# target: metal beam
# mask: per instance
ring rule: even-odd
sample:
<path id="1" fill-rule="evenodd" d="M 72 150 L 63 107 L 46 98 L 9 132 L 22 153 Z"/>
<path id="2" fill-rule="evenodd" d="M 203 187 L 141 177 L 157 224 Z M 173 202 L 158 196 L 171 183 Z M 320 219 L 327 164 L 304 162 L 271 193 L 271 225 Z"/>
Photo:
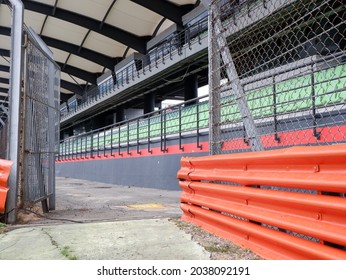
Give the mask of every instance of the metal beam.
<path id="1" fill-rule="evenodd" d="M 50 46 L 67 52 L 81 57 L 98 64 L 103 66 L 104 67 L 114 71 L 114 68 L 115 64 L 119 62 L 122 58 L 120 57 L 113 58 L 105 55 L 86 48 L 63 41 L 53 38 L 45 36 L 41 36 L 41 37 L 46 44 Z"/>
<path id="2" fill-rule="evenodd" d="M 158 14 L 174 22 L 179 25 L 182 25 L 182 17 L 187 11 L 187 9 L 174 4 L 170 2 L 165 0 L 161 0 L 159 4 L 155 1 L 141 0 L 131 0 L 131 1 L 148 9 L 153 11 Z M 193 5 L 190 6 L 193 7 Z"/>
<path id="3" fill-rule="evenodd" d="M 90 83 L 94 85 L 96 85 L 96 81 L 98 74 L 89 72 L 79 68 L 66 64 L 60 63 L 62 62 L 57 62 L 57 63 L 61 69 L 62 72 L 66 73 L 81 79 Z"/>
<path id="4" fill-rule="evenodd" d="M 10 67 L 9 66 L 1 65 L 0 66 L 0 71 L 5 72 L 10 72 Z"/>
<path id="5" fill-rule="evenodd" d="M 85 48 L 60 40 L 46 36 L 41 35 L 42 40 L 48 45 L 61 50 L 81 57 L 91 61 L 100 65 L 108 69 L 113 70 L 115 65 L 123 59 L 120 57 L 113 58 L 97 52 L 89 49 Z M 9 27 L 0 26 L 0 35 L 10 36 L 11 30 Z"/>
<path id="6" fill-rule="evenodd" d="M 0 47 L 0 56 L 10 57 L 10 50 L 5 49 L 1 49 Z"/>
<path id="7" fill-rule="evenodd" d="M 8 90 L 10 89 L 6 88 L 0 87 L 0 92 L 3 93 L 8 93 Z"/>
<path id="8" fill-rule="evenodd" d="M 73 93 L 78 94 L 82 94 L 84 92 L 84 88 L 74 83 L 68 82 L 70 81 L 62 80 L 61 79 L 60 86 L 63 88 L 73 92 Z"/>
<path id="9" fill-rule="evenodd" d="M 112 39 L 130 47 L 134 49 L 139 52 L 144 54 L 146 50 L 146 41 L 149 39 L 146 37 L 141 37 L 119 28 L 111 25 L 94 19 L 80 14 L 66 10 L 49 5 L 34 1 L 27 0 L 23 0 L 23 2 L 25 9 L 54 17 L 72 23 L 101 34 Z"/>
<path id="10" fill-rule="evenodd" d="M 0 83 L 7 84 L 9 84 L 9 79 L 0 77 Z"/>
<path id="11" fill-rule="evenodd" d="M 0 26 L 0 34 L 7 36 L 11 36 L 11 29 L 8 27 Z"/>
<path id="12" fill-rule="evenodd" d="M 99 73 L 92 73 L 73 66 L 72 66 L 57 62 L 57 63 L 61 69 L 62 72 L 69 74 L 88 82 L 94 85 L 96 85 L 96 80 L 99 75 Z M 6 56 L 9 57 L 10 55 L 10 50 L 0 49 L 0 55 Z"/>

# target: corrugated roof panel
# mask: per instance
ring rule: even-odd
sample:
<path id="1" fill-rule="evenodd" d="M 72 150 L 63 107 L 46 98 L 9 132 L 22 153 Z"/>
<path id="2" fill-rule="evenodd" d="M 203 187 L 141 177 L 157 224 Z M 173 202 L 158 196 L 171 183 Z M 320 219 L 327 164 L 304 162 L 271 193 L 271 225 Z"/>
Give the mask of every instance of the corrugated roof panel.
<path id="1" fill-rule="evenodd" d="M 11 24 L 11 13 L 8 7 L 4 5 L 1 5 L 0 12 L 0 25 L 3 26 L 8 26 L 8 28 Z"/>
<path id="2" fill-rule="evenodd" d="M 10 65 L 9 60 L 9 58 L 5 58 L 1 56 L 0 57 L 0 64 L 5 66 L 9 66 Z"/>
<path id="3" fill-rule="evenodd" d="M 5 72 L 1 71 L 0 70 L 1 74 L 0 76 L 3 78 L 5 78 L 9 79 L 10 77 L 10 73 L 9 72 Z"/>
<path id="4" fill-rule="evenodd" d="M 127 0 L 118 0 L 112 9 L 109 15 L 106 20 L 107 23 L 117 26 L 122 29 L 129 31 L 131 33 L 141 36 L 152 35 L 152 32 L 162 18 L 162 16 L 137 4 Z"/>
<path id="5" fill-rule="evenodd" d="M 24 21 L 26 25 L 34 29 L 34 31 L 38 34 L 40 34 L 42 27 L 43 24 L 46 17 L 45 15 L 38 13 L 26 10 L 24 14 Z"/>
<path id="6" fill-rule="evenodd" d="M 11 42 L 10 43 L 10 38 L 9 36 L 1 35 L 0 36 L 0 40 L 1 44 L 0 48 L 3 49 L 5 49 L 10 50 Z"/>
<path id="7" fill-rule="evenodd" d="M 74 44 L 79 45 L 81 44 L 85 36 L 88 31 L 87 29 L 79 26 L 56 18 L 50 17 L 48 17 L 42 34 L 51 37 Z"/>
<path id="8" fill-rule="evenodd" d="M 88 60 L 81 57 L 75 55 L 71 55 L 68 61 L 68 64 L 90 72 L 97 73 L 98 73 L 102 72 L 104 67 L 103 67 L 100 65 L 92 62 Z"/>
<path id="9" fill-rule="evenodd" d="M 112 2 L 112 0 L 85 0 L 81 3 L 80 1 L 62 0 L 59 0 L 57 6 L 63 9 L 67 10 L 93 18 L 100 21 L 103 19 L 108 9 Z"/>
<path id="10" fill-rule="evenodd" d="M 53 55 L 54 60 L 58 62 L 65 63 L 65 62 L 69 55 L 69 53 L 56 48 L 50 47 L 51 51 L 52 49 Z"/>
<path id="11" fill-rule="evenodd" d="M 56 1 L 57 0 L 35 0 L 32 2 L 38 2 L 49 5 L 54 6 L 54 5 Z"/>
<path id="12" fill-rule="evenodd" d="M 90 32 L 90 33 L 83 46 L 83 47 L 88 48 L 100 53 L 107 55 L 111 57 L 115 57 L 119 56 L 122 57 L 127 47 L 124 45 L 107 37 L 102 35 L 95 32 Z"/>

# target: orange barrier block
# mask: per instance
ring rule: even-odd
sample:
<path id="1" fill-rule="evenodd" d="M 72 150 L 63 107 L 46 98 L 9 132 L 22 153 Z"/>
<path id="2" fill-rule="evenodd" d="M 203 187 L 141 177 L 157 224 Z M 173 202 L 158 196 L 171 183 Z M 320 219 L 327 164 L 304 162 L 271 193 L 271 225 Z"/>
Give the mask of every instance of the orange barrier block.
<path id="1" fill-rule="evenodd" d="M 182 158 L 181 163 L 181 168 L 178 172 L 178 178 L 181 179 L 194 181 L 207 180 L 219 180 L 227 182 L 232 182 L 244 185 L 260 185 L 296 188 L 334 192 L 346 192 L 346 186 L 344 183 L 346 180 L 346 145 L 342 145 L 311 147 L 296 147 L 278 150 L 259 152 L 252 152 L 226 155 L 208 156 L 196 158 Z"/>
<path id="2" fill-rule="evenodd" d="M 181 167 L 177 175 L 180 180 L 179 184 L 183 191 L 181 195 L 181 207 L 183 211 L 182 219 L 193 223 L 205 229 L 234 242 L 243 247 L 249 248 L 263 257 L 271 259 L 346 259 L 346 199 L 344 195 L 346 191 L 346 144 L 332 146 L 314 147 L 297 147 L 279 150 L 211 156 L 195 158 L 182 158 Z"/>
<path id="3" fill-rule="evenodd" d="M 10 168 L 12 164 L 12 162 L 8 160 L 4 160 L 0 159 L 0 213 L 4 213 L 5 211 L 5 207 L 7 194 L 8 190 L 7 186 L 7 182 L 10 172 Z"/>
<path id="4" fill-rule="evenodd" d="M 191 205 L 182 204 L 181 206 L 184 213 L 182 217 L 183 221 L 191 222 L 213 233 L 222 237 L 233 241 L 244 248 L 249 248 L 263 257 L 269 259 L 308 259 L 312 260 L 319 259 L 346 259 L 346 252 L 334 248 L 293 236 L 287 234 L 279 231 L 275 231 L 249 222 L 233 218 L 226 219 L 219 213 L 211 211 Z"/>

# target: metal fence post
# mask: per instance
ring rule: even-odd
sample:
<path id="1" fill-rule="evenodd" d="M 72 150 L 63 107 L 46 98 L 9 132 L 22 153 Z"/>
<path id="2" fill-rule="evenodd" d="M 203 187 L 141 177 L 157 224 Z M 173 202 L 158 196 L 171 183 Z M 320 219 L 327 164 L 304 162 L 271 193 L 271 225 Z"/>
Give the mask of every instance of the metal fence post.
<path id="1" fill-rule="evenodd" d="M 218 46 L 224 63 L 227 76 L 232 86 L 232 93 L 235 97 L 240 113 L 242 117 L 247 136 L 249 140 L 251 147 L 252 151 L 259 151 L 263 149 L 259 135 L 247 101 L 244 89 L 241 83 L 230 51 L 223 31 L 220 14 L 216 5 L 211 3 L 212 16 L 209 17 L 212 22 L 212 27 L 214 30 L 216 36 L 217 46 Z"/>
<path id="2" fill-rule="evenodd" d="M 16 220 L 16 207 L 17 201 L 19 161 L 18 163 L 19 155 L 19 125 L 21 89 L 22 73 L 22 46 L 23 20 L 24 8 L 22 2 L 18 0 L 9 0 L 13 7 L 12 14 L 12 25 L 11 48 L 10 89 L 9 99 L 10 101 L 10 115 L 9 122 L 10 126 L 9 130 L 8 153 L 8 158 L 13 161 L 11 172 L 9 178 L 9 190 L 7 199 L 6 210 L 7 215 L 6 220 L 7 223 L 14 223 Z"/>
<path id="3" fill-rule="evenodd" d="M 217 90 L 220 86 L 221 77 L 219 69 L 220 67 L 220 57 L 217 50 L 217 45 L 214 38 L 214 31 L 212 18 L 214 13 L 212 9 L 209 9 L 208 26 L 208 33 L 209 69 L 209 111 L 211 112 L 209 115 L 209 153 L 212 155 L 219 154 L 221 151 L 221 143 L 217 140 L 220 139 L 221 131 L 220 125 L 221 121 L 221 113 L 220 99 L 219 95 L 221 91 Z"/>

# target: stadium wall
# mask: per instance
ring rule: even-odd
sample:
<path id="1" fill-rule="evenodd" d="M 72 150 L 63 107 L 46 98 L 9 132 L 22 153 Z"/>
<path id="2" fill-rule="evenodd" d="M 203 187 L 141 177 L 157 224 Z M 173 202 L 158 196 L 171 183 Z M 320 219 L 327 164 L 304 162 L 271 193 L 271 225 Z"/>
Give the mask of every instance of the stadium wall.
<path id="1" fill-rule="evenodd" d="M 129 150 L 129 154 L 127 149 L 122 149 L 120 154 L 115 150 L 112 157 L 109 153 L 96 155 L 92 158 L 89 156 L 82 156 L 71 159 L 56 162 L 56 177 L 67 177 L 120 185 L 162 189 L 175 190 L 180 190 L 177 178 L 177 173 L 180 167 L 180 159 L 184 156 L 203 156 L 208 155 L 208 134 L 201 136 L 200 146 L 198 148 L 194 138 L 189 138 L 183 139 L 181 147 L 178 139 L 167 140 L 166 151 L 161 151 L 161 142 L 152 143 L 149 151 L 146 144 L 141 145 L 139 149 L 133 147 Z M 180 147 L 184 148 L 183 152 Z"/>

